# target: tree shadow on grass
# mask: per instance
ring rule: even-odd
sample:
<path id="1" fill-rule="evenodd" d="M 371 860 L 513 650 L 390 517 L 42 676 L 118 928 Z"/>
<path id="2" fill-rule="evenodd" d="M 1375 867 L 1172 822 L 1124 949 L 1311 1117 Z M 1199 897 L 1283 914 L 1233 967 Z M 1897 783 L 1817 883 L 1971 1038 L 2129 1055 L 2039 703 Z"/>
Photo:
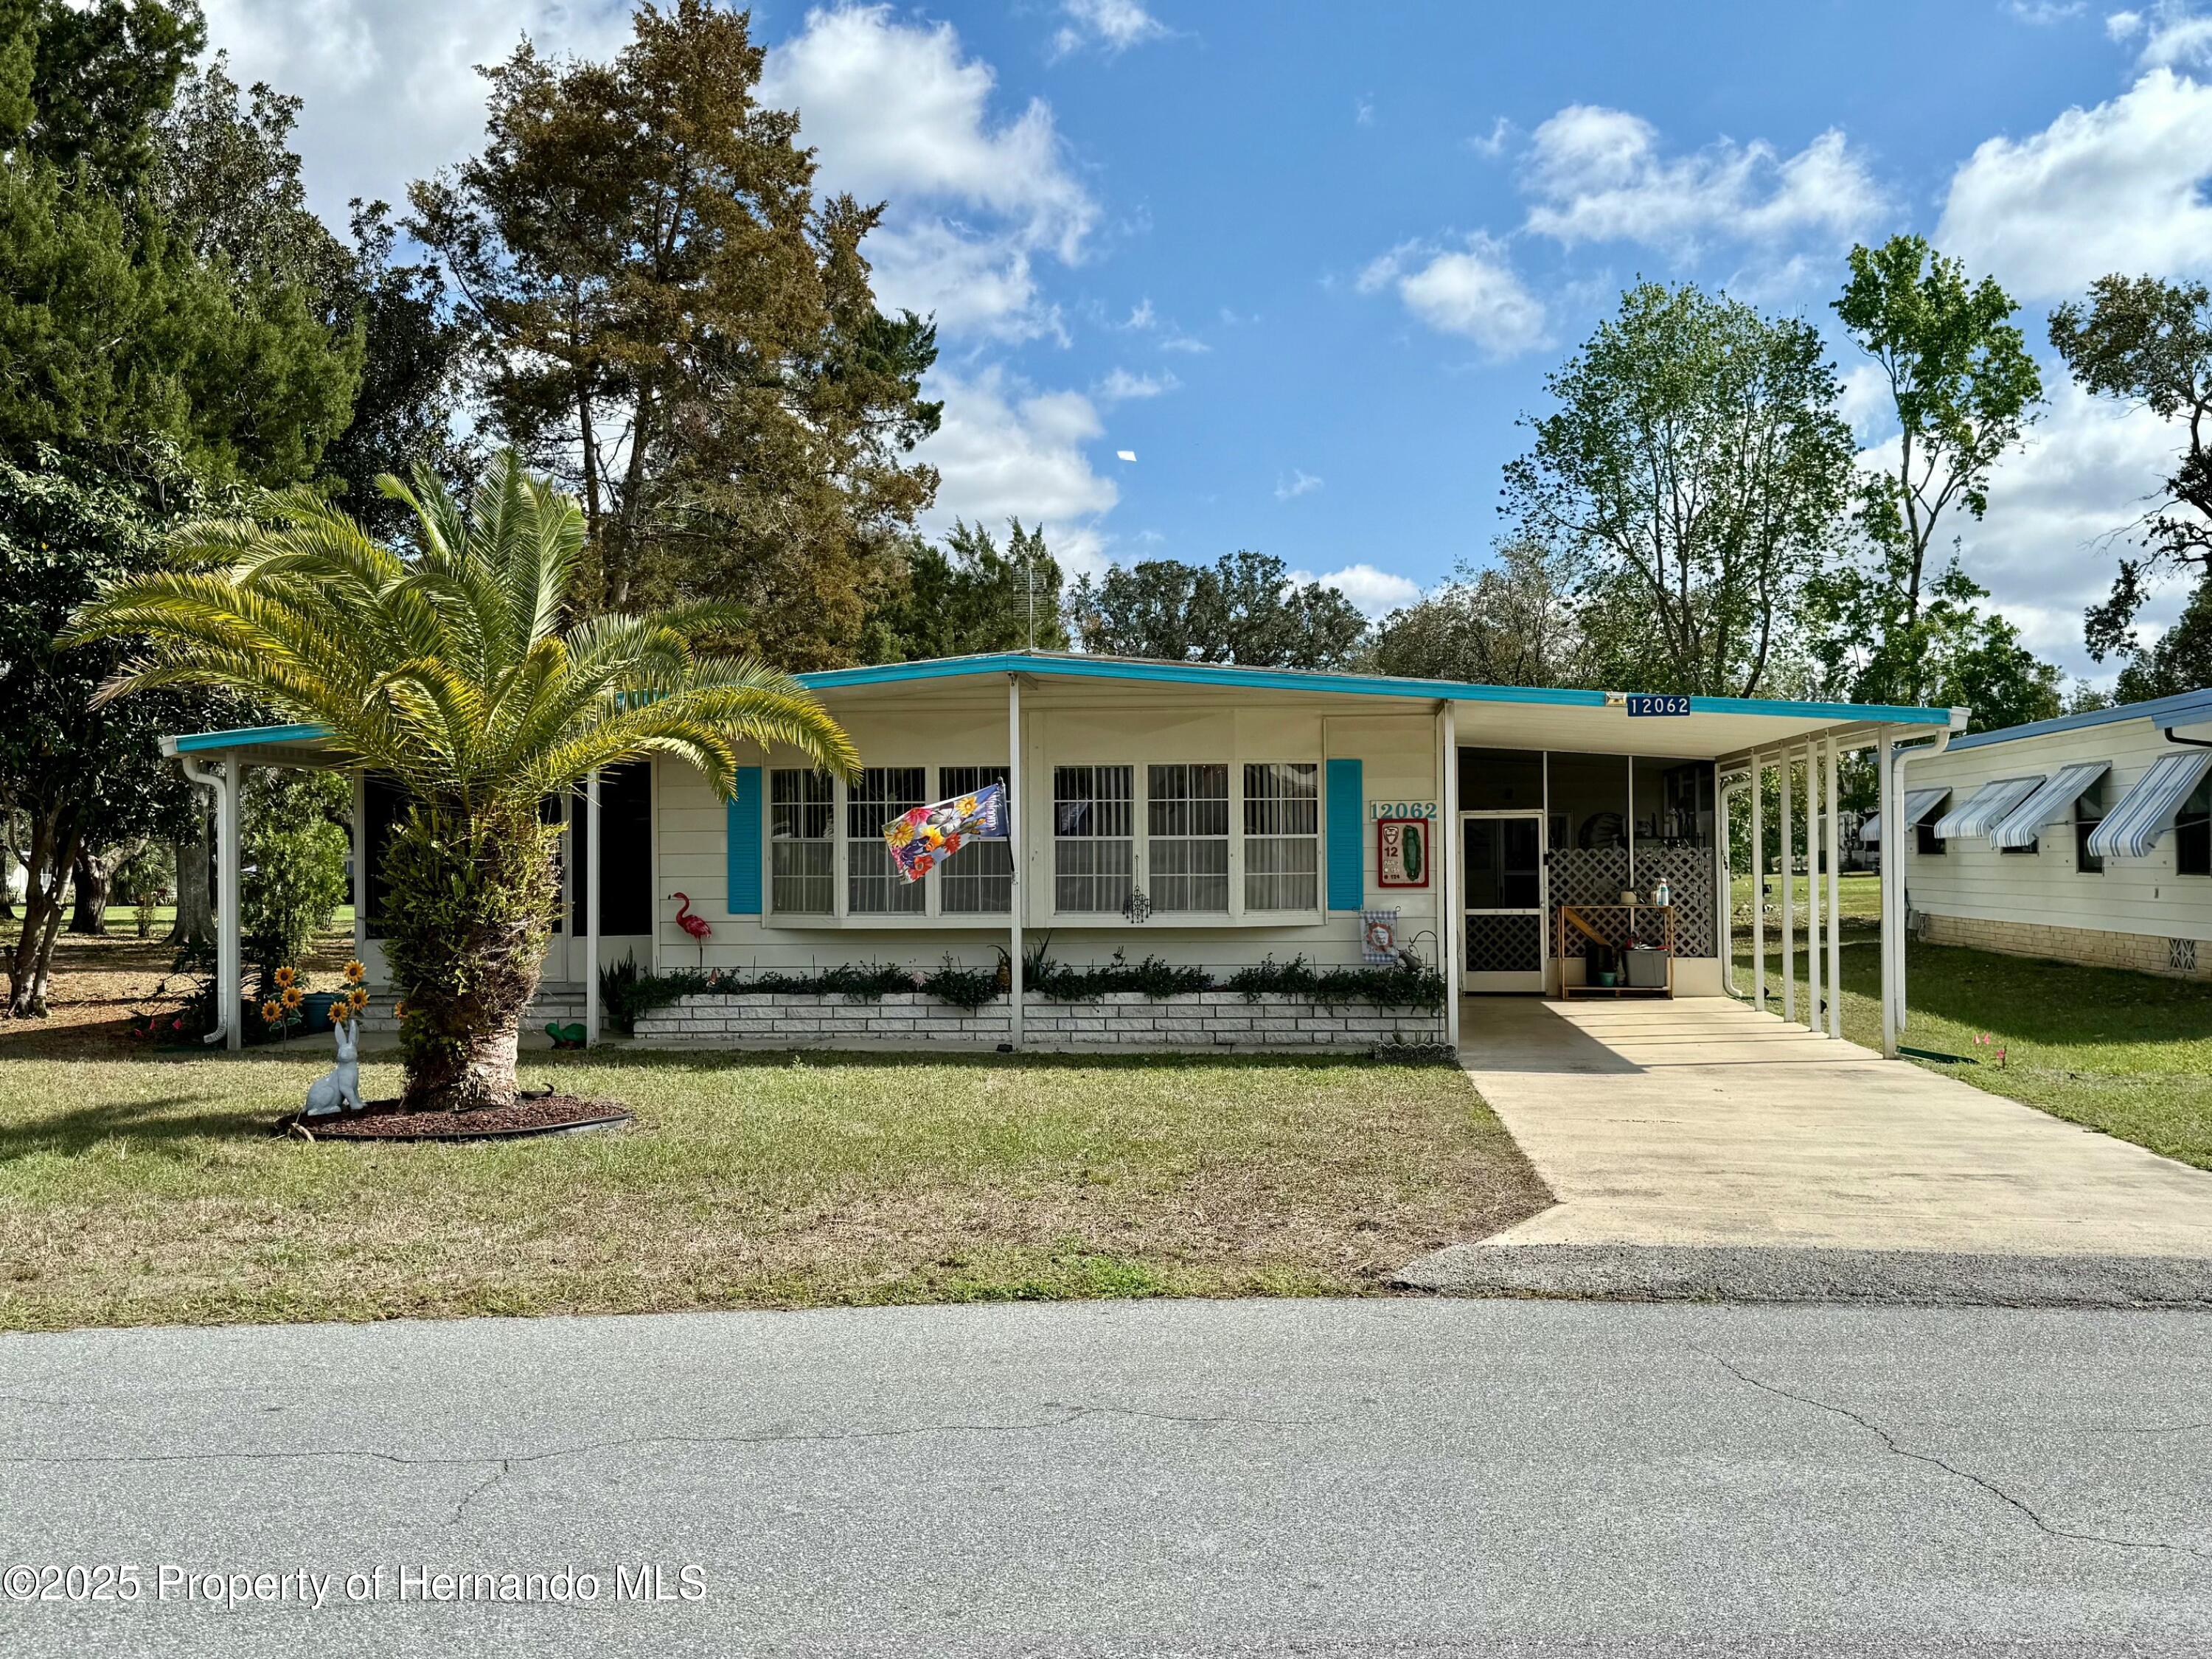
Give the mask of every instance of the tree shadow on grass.
<path id="1" fill-rule="evenodd" d="M 0 1163 L 41 1153 L 75 1157 L 111 1139 L 126 1142 L 131 1150 L 177 1154 L 186 1141 L 210 1139 L 264 1138 L 272 1115 L 266 1109 L 243 1103 L 216 1108 L 204 1095 L 186 1093 L 104 1103 L 0 1126 Z"/>

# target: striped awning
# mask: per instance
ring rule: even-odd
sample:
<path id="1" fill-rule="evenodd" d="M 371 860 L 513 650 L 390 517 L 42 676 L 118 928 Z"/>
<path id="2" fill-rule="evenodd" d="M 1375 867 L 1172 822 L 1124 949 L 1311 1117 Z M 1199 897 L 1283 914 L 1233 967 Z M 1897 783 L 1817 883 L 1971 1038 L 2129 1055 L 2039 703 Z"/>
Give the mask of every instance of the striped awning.
<path id="1" fill-rule="evenodd" d="M 1984 837 L 2045 782 L 2041 775 L 1996 780 L 1984 785 L 1965 803 L 1945 815 L 1936 824 L 1936 835 L 1946 840 Z"/>
<path id="2" fill-rule="evenodd" d="M 1904 827 L 1908 830 L 1913 830 L 1950 794 L 1948 786 L 1911 790 L 1905 795 L 1904 811 Z M 1861 839 L 1864 845 L 1878 845 L 1881 838 L 1881 814 L 1869 816 L 1862 828 Z"/>
<path id="3" fill-rule="evenodd" d="M 2045 826 L 2061 819 L 2069 819 L 2077 800 L 2110 769 L 2110 761 L 2098 760 L 2069 764 L 2046 781 L 2019 806 L 1996 826 L 1990 839 L 1997 848 L 2025 848 L 2033 843 Z"/>
<path id="4" fill-rule="evenodd" d="M 2159 837 L 2172 826 L 2181 808 L 2212 768 L 2212 750 L 2193 750 L 2161 755 L 2091 833 L 2087 849 L 2094 856 L 2148 857 Z"/>

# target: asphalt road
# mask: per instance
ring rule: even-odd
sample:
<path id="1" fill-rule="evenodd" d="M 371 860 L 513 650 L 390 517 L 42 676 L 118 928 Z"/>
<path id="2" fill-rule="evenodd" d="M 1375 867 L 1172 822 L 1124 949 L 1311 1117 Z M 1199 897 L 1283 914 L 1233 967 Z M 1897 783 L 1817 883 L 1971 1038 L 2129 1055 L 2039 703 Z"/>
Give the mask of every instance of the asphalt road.
<path id="1" fill-rule="evenodd" d="M 1402 1301 L 1127 1304 L 0 1337 L 0 1590 L 21 1593 L 21 1565 L 91 1569 L 0 1606 L 0 1654 L 1305 1655 L 2165 1653 L 2212 1650 L 2212 1315 L 2051 1310 Z M 439 1573 L 554 1574 L 595 1574 L 598 1599 L 503 1605 L 439 1600 Z M 245 1604 L 228 1607 L 190 1574 L 233 1574 Z M 118 1565 L 137 1569 L 136 1601 L 70 1601 L 125 1585 Z"/>

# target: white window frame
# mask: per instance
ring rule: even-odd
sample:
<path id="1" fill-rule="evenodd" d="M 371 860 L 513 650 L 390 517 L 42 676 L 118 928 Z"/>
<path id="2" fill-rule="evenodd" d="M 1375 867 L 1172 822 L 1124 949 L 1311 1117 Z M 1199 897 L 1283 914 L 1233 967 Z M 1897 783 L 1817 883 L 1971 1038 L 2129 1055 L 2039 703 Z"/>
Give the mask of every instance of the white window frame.
<path id="1" fill-rule="evenodd" d="M 994 782 L 1006 790 L 1012 769 L 1008 763 L 988 763 L 940 765 L 935 769 L 936 789 L 935 800 L 949 800 L 963 793 L 977 792 Z M 949 861 L 939 872 L 943 879 L 937 883 L 927 883 L 930 915 L 941 915 L 956 925 L 987 925 L 1002 927 L 1012 916 L 1013 891 L 1012 866 L 1010 860 L 1006 875 L 1008 901 L 1005 907 L 988 909 L 944 909 L 942 902 L 946 886 L 960 866 Z M 955 787 L 950 776 L 956 772 L 975 775 L 980 781 L 969 791 Z M 994 845 L 1011 848 L 1008 837 L 977 838 L 976 846 Z M 1012 805 L 1009 799 L 1006 807 L 1010 815 Z"/>
<path id="2" fill-rule="evenodd" d="M 1312 915 L 1320 908 L 1324 886 L 1322 832 L 1322 768 L 1319 762 L 1248 759 L 1240 763 L 1237 782 L 1237 838 L 1243 865 L 1240 898 L 1243 913 L 1261 916 Z M 1255 908 L 1250 900 L 1251 848 L 1255 842 L 1285 844 L 1307 843 L 1314 850 L 1310 872 L 1274 871 L 1266 874 L 1279 883 L 1291 874 L 1310 874 L 1314 902 L 1304 906 Z M 1273 768 L 1278 775 L 1291 769 L 1309 769 L 1313 787 L 1309 796 L 1272 794 L 1255 798 L 1249 790 L 1251 771 L 1256 768 Z M 1251 820 L 1255 806 L 1273 806 L 1278 811 L 1310 804 L 1313 822 L 1310 830 L 1286 831 L 1278 827 L 1255 830 Z"/>
<path id="3" fill-rule="evenodd" d="M 1133 892 L 1143 889 L 1146 797 L 1139 792 L 1139 779 L 1144 775 L 1143 763 L 1123 761 L 1057 761 L 1046 772 L 1050 826 L 1049 863 L 1053 911 L 1055 915 L 1090 921 L 1118 917 L 1122 914 L 1121 907 L 1062 911 L 1059 908 L 1060 882 L 1063 879 L 1059 866 L 1060 848 L 1064 842 L 1101 845 L 1127 844 L 1130 850 L 1129 881 Z M 1127 835 L 1103 836 L 1063 836 L 1060 827 L 1060 773 L 1074 769 L 1127 771 L 1129 775 L 1128 794 L 1119 799 L 1126 804 L 1128 817 Z M 1097 883 L 1102 878 L 1095 869 L 1078 878 Z M 1094 775 L 1091 801 L 1098 801 Z"/>
<path id="4" fill-rule="evenodd" d="M 763 842 L 767 849 L 763 900 L 764 915 L 784 914 L 796 918 L 830 919 L 838 915 L 842 904 L 842 860 L 840 854 L 842 802 L 842 783 L 809 766 L 770 767 L 763 795 Z M 831 906 L 828 910 L 785 908 L 775 904 L 776 869 L 775 848 L 778 846 L 819 846 L 826 843 L 831 850 L 829 872 Z M 829 835 L 825 837 L 788 837 L 780 842 L 774 833 L 778 804 L 775 799 L 777 778 L 786 774 L 815 777 L 829 783 Z M 806 800 L 803 792 L 799 801 L 789 804 L 802 812 L 818 807 L 823 803 Z M 817 881 L 821 876 L 811 872 L 790 879 Z"/>
<path id="5" fill-rule="evenodd" d="M 842 779 L 831 779 L 831 875 L 835 908 L 829 911 L 796 911 L 775 903 L 774 845 L 775 775 L 782 772 L 807 772 L 809 767 L 769 764 L 763 795 L 762 836 L 769 866 L 764 872 L 763 925 L 802 930 L 840 928 L 895 930 L 937 927 L 1001 931 L 1012 919 L 1012 910 L 943 911 L 940 884 L 923 880 L 924 907 L 921 910 L 893 912 L 854 911 L 850 905 L 851 851 L 864 838 L 848 835 L 854 792 Z M 948 799 L 957 792 L 945 783 L 948 772 L 962 771 L 1004 775 L 1012 770 L 1004 760 L 921 764 L 926 803 Z M 885 770 L 909 769 L 906 767 L 886 767 Z M 1009 812 L 1018 806 L 1009 800 Z"/>
<path id="6" fill-rule="evenodd" d="M 1236 763 L 1178 759 L 1147 761 L 1143 769 L 1143 791 L 1137 838 L 1142 844 L 1136 856 L 1137 884 L 1154 908 L 1152 914 L 1162 918 L 1222 919 L 1235 914 L 1237 854 L 1236 830 L 1240 817 Z M 1183 844 L 1218 842 L 1221 848 L 1223 902 L 1218 908 L 1176 909 L 1158 902 L 1158 884 L 1164 879 L 1191 883 L 1213 878 L 1212 872 L 1177 872 L 1169 875 L 1154 869 L 1153 841 Z M 1182 796 L 1162 798 L 1161 805 L 1179 806 L 1194 817 L 1199 802 L 1219 801 L 1223 823 L 1219 834 L 1185 831 L 1155 834 L 1152 829 L 1154 774 L 1162 771 L 1179 771 L 1188 787 L 1192 773 L 1202 768 L 1218 768 L 1222 775 L 1222 793 L 1218 797 L 1194 795 L 1187 787 Z"/>
<path id="7" fill-rule="evenodd" d="M 910 922 L 932 915 L 937 890 L 924 878 L 921 883 L 922 903 L 897 908 L 861 909 L 853 907 L 854 886 L 859 881 L 881 882 L 886 892 L 901 897 L 916 884 L 902 881 L 880 834 L 881 823 L 913 808 L 931 804 L 932 769 L 927 764 L 865 767 L 863 775 L 875 773 L 885 776 L 887 793 L 891 774 L 915 775 L 915 799 L 878 801 L 875 807 L 884 815 L 868 834 L 854 834 L 851 814 L 866 809 L 867 802 L 855 800 L 851 785 L 841 783 L 839 824 L 842 891 L 845 915 L 855 920 Z M 882 854 L 881 870 L 855 868 L 854 853 L 860 848 Z"/>

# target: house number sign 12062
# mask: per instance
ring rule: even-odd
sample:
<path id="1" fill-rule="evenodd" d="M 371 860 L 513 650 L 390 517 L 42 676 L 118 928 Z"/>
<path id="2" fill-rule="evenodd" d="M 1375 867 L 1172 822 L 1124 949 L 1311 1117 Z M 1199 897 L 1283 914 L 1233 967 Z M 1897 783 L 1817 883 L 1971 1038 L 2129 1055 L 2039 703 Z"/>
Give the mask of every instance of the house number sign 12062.
<path id="1" fill-rule="evenodd" d="M 1433 820 L 1439 815 L 1437 803 L 1413 801 L 1371 801 L 1370 805 L 1370 820 L 1419 818 Z"/>

